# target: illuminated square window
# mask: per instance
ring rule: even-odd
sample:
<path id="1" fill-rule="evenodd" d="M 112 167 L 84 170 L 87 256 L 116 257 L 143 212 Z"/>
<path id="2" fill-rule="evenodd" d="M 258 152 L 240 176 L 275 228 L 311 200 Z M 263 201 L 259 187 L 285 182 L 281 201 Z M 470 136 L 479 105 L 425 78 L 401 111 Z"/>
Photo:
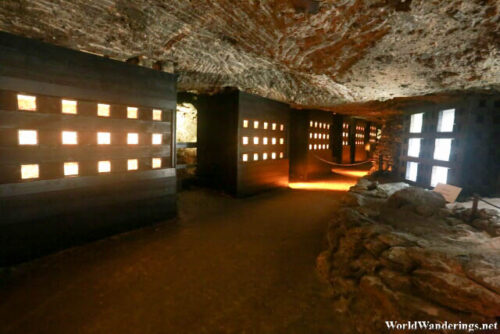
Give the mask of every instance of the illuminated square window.
<path id="1" fill-rule="evenodd" d="M 127 164 L 127 169 L 130 170 L 138 170 L 138 159 L 128 159 Z"/>
<path id="2" fill-rule="evenodd" d="M 162 159 L 160 158 L 152 158 L 152 167 L 153 169 L 157 169 L 162 167 Z"/>
<path id="3" fill-rule="evenodd" d="M 272 160 L 276 159 L 276 152 L 272 152 L 271 155 L 271 159 L 274 159 Z"/>
<path id="4" fill-rule="evenodd" d="M 317 139 L 318 134 L 316 133 L 314 133 L 314 139 Z"/>
<path id="5" fill-rule="evenodd" d="M 310 127 L 313 127 L 313 121 L 310 121 Z"/>
<path id="6" fill-rule="evenodd" d="M 74 145 L 78 144 L 77 132 L 71 131 L 63 131 L 62 134 L 62 144 L 67 145 Z"/>
<path id="7" fill-rule="evenodd" d="M 18 139 L 19 145 L 37 145 L 38 143 L 37 131 L 35 130 L 19 130 L 18 133 Z"/>
<path id="8" fill-rule="evenodd" d="M 254 128 L 254 129 L 258 129 L 259 127 L 259 121 L 255 121 L 253 122 Z"/>
<path id="9" fill-rule="evenodd" d="M 330 137 L 328 133 L 326 137 L 327 137 L 328 140 Z"/>
<path id="10" fill-rule="evenodd" d="M 419 114 L 415 114 L 411 115 L 410 124 L 410 133 L 421 133 L 422 129 L 423 117 L 423 113 L 417 113 Z"/>
<path id="11" fill-rule="evenodd" d="M 284 153 L 282 152 L 279 153 L 279 158 L 282 159 L 283 159 L 284 155 Z"/>
<path id="12" fill-rule="evenodd" d="M 248 128 L 249 122 L 249 121 L 245 119 L 244 121 L 243 119 L 243 128 Z"/>
<path id="13" fill-rule="evenodd" d="M 67 114 L 77 114 L 77 101 L 71 100 L 62 100 L 62 113 Z"/>
<path id="14" fill-rule="evenodd" d="M 272 139 L 272 145 L 276 145 L 277 141 L 277 140 L 274 136 Z"/>
<path id="15" fill-rule="evenodd" d="M 37 111 L 36 96 L 32 96 L 20 94 L 17 95 L 17 100 L 18 108 L 19 110 L 32 111 Z"/>
<path id="16" fill-rule="evenodd" d="M 314 150 L 317 150 L 317 144 L 314 144 Z"/>
<path id="17" fill-rule="evenodd" d="M 264 122 L 263 124 L 263 128 L 267 130 L 268 128 L 268 122 Z"/>
<path id="18" fill-rule="evenodd" d="M 280 124 L 280 131 L 284 131 L 284 124 Z"/>
<path id="19" fill-rule="evenodd" d="M 153 109 L 152 112 L 152 119 L 155 121 L 161 121 L 162 119 L 162 110 L 158 109 Z"/>
<path id="20" fill-rule="evenodd" d="M 280 141 L 280 145 L 283 145 L 284 143 L 284 138 L 280 138 L 280 139 L 279 143 Z"/>
<path id="21" fill-rule="evenodd" d="M 99 161 L 98 164 L 98 172 L 101 173 L 109 173 L 111 170 L 111 162 L 109 161 Z"/>
<path id="22" fill-rule="evenodd" d="M 432 170 L 431 181 L 431 186 L 434 187 L 439 183 L 443 184 L 447 184 L 447 182 L 448 168 L 446 167 L 437 166 L 433 166 Z"/>
<path id="23" fill-rule="evenodd" d="M 258 161 L 259 159 L 259 154 L 258 153 L 254 153 L 253 156 L 253 161 Z"/>
<path id="24" fill-rule="evenodd" d="M 109 117 L 110 115 L 110 105 L 106 104 L 98 104 L 97 111 L 97 115 L 101 117 Z"/>
<path id="25" fill-rule="evenodd" d="M 98 132 L 97 135 L 97 143 L 100 145 L 107 145 L 111 144 L 111 136 L 109 132 Z"/>
<path id="26" fill-rule="evenodd" d="M 416 182 L 417 178 L 418 168 L 418 163 L 416 162 L 412 162 L 408 161 L 407 163 L 406 170 L 406 179 L 411 181 Z"/>
<path id="27" fill-rule="evenodd" d="M 277 124 L 276 123 L 272 123 L 272 130 L 276 130 L 277 128 Z"/>
<path id="28" fill-rule="evenodd" d="M 327 129 L 330 129 L 330 124 L 327 124 Z"/>
<path id="29" fill-rule="evenodd" d="M 242 155 L 242 160 L 243 162 L 247 162 L 248 160 L 248 153 L 247 155 L 246 153 Z"/>
<path id="30" fill-rule="evenodd" d="M 312 144 L 309 144 L 309 150 L 312 150 Z"/>
<path id="31" fill-rule="evenodd" d="M 128 133 L 127 136 L 127 144 L 131 145 L 135 145 L 138 144 L 139 140 L 139 137 L 137 133 Z"/>
<path id="32" fill-rule="evenodd" d="M 329 149 L 329 144 L 326 144 L 326 148 Z"/>
<path id="33" fill-rule="evenodd" d="M 326 139 L 326 134 L 323 134 L 323 139 Z"/>
<path id="34" fill-rule="evenodd" d="M 268 158 L 268 154 L 267 153 L 263 153 L 262 155 L 262 159 L 265 160 L 269 159 Z"/>
<path id="35" fill-rule="evenodd" d="M 413 157 L 419 157 L 420 151 L 421 142 L 421 138 L 410 138 L 408 142 L 408 156 Z"/>
<path id="36" fill-rule="evenodd" d="M 79 166 L 77 162 L 67 162 L 65 163 L 64 164 L 64 175 L 67 176 L 74 176 L 78 175 L 79 171 Z"/>
<path id="37" fill-rule="evenodd" d="M 315 128 L 319 127 L 318 126 L 318 122 L 315 122 L 314 125 Z"/>
<path id="38" fill-rule="evenodd" d="M 253 143 L 254 145 L 258 145 L 259 143 L 259 137 L 253 137 Z"/>
<path id="39" fill-rule="evenodd" d="M 433 156 L 435 160 L 448 161 L 450 156 L 452 141 L 454 139 L 448 138 L 440 138 L 435 140 L 434 156 Z"/>
<path id="40" fill-rule="evenodd" d="M 249 139 L 247 136 L 243 136 L 245 137 L 242 137 L 242 144 L 244 145 L 248 145 Z"/>
<path id="41" fill-rule="evenodd" d="M 313 133 L 309 133 L 309 138 L 312 138 L 313 137 Z"/>
<path id="42" fill-rule="evenodd" d="M 39 178 L 39 165 L 37 164 L 29 164 L 25 165 L 21 165 L 21 178 L 24 179 L 32 179 Z"/>
<path id="43" fill-rule="evenodd" d="M 450 109 L 446 110 L 440 111 L 438 121 L 437 131 L 440 132 L 453 132 L 454 123 L 455 115 L 455 109 Z"/>
<path id="44" fill-rule="evenodd" d="M 155 145 L 161 145 L 163 141 L 163 136 L 162 134 L 158 134 L 156 133 L 152 135 L 152 144 Z"/>
<path id="45" fill-rule="evenodd" d="M 138 108 L 136 107 L 127 107 L 127 118 L 132 119 L 137 119 L 138 117 Z"/>
<path id="46" fill-rule="evenodd" d="M 263 137 L 263 144 L 266 145 L 268 144 L 268 138 L 267 137 Z"/>

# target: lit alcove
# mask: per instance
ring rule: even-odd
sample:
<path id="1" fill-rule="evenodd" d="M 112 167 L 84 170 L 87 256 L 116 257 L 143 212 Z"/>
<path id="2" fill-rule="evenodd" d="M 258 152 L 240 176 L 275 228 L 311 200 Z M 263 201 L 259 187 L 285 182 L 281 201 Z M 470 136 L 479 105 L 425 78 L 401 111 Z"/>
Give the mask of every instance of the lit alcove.
<path id="1" fill-rule="evenodd" d="M 411 115 L 410 124 L 410 133 L 421 133 L 422 129 L 423 119 L 423 113 L 417 113 L 419 114 L 415 114 Z"/>
<path id="2" fill-rule="evenodd" d="M 17 97 L 18 110 L 31 111 L 35 111 L 37 110 L 36 97 L 34 96 L 26 95 L 22 94 L 18 94 Z"/>
<path id="3" fill-rule="evenodd" d="M 433 187 L 435 187 L 438 183 L 445 184 L 447 183 L 448 172 L 449 168 L 440 166 L 433 166 L 432 169 L 431 184 L 429 184 Z"/>
<path id="4" fill-rule="evenodd" d="M 18 139 L 19 145 L 36 145 L 38 144 L 38 140 L 37 131 L 35 130 L 19 130 L 18 133 Z"/>
<path id="5" fill-rule="evenodd" d="M 162 167 L 162 159 L 160 158 L 152 158 L 152 167 L 153 169 L 157 169 Z"/>
<path id="6" fill-rule="evenodd" d="M 138 159 L 128 159 L 127 162 L 127 170 L 131 171 L 134 170 L 138 170 Z"/>
<path id="7" fill-rule="evenodd" d="M 108 104 L 98 104 L 97 109 L 97 115 L 101 117 L 109 117 L 110 115 L 110 105 Z"/>
<path id="8" fill-rule="evenodd" d="M 438 121 L 437 132 L 453 132 L 455 116 L 455 109 L 446 109 L 448 110 L 443 110 L 439 112 Z"/>
<path id="9" fill-rule="evenodd" d="M 138 117 L 138 108 L 136 107 L 127 107 L 127 118 L 132 119 L 137 119 Z"/>
<path id="10" fill-rule="evenodd" d="M 79 166 L 77 162 L 67 162 L 65 163 L 64 164 L 64 175 L 67 176 L 74 176 L 78 175 L 79 171 Z"/>
<path id="11" fill-rule="evenodd" d="M 163 140 L 163 135 L 161 134 L 156 133 L 152 135 L 152 144 L 155 145 L 161 145 Z"/>
<path id="12" fill-rule="evenodd" d="M 192 103 L 185 103 L 187 102 L 177 104 L 176 115 L 176 143 L 185 143 L 188 147 L 177 147 L 177 164 L 194 166 L 197 162 L 197 148 L 193 146 L 196 146 L 197 141 L 198 111 Z M 194 175 L 195 171 L 194 167 L 180 171 L 182 173 Z M 242 125 L 248 127 L 248 120 L 244 120 Z"/>
<path id="13" fill-rule="evenodd" d="M 420 154 L 421 138 L 410 138 L 408 142 L 408 156 L 412 157 L 416 157 L 418 158 Z"/>
<path id="14" fill-rule="evenodd" d="M 448 138 L 439 138 L 435 140 L 434 156 L 433 156 L 435 160 L 448 161 L 449 161 L 451 151 L 452 141 L 454 139 Z"/>
<path id="15" fill-rule="evenodd" d="M 61 102 L 62 108 L 62 113 L 67 114 L 77 114 L 77 101 L 73 100 L 67 100 L 63 99 Z"/>
<path id="16" fill-rule="evenodd" d="M 21 165 L 21 178 L 24 179 L 32 179 L 39 178 L 39 165 L 37 164 L 28 164 L 24 165 Z"/>
<path id="17" fill-rule="evenodd" d="M 253 156 L 253 161 L 258 161 L 259 159 L 259 154 L 258 153 L 254 153 Z"/>
<path id="18" fill-rule="evenodd" d="M 406 167 L 406 176 L 405 178 L 410 181 L 416 182 L 418 173 L 418 165 L 420 165 L 416 162 L 414 162 L 408 161 Z"/>
<path id="19" fill-rule="evenodd" d="M 162 110 L 158 109 L 153 109 L 152 112 L 152 119 L 155 121 L 162 121 Z"/>
<path id="20" fill-rule="evenodd" d="M 99 145 L 107 145 L 111 144 L 111 134 L 108 132 L 98 132 L 97 137 L 97 141 Z"/>
<path id="21" fill-rule="evenodd" d="M 111 170 L 111 162 L 109 161 L 99 161 L 98 164 L 98 172 L 101 173 L 109 173 Z"/>
<path id="22" fill-rule="evenodd" d="M 77 132 L 73 131 L 63 131 L 62 134 L 62 144 L 67 145 L 74 145 L 78 144 L 78 139 Z"/>
<path id="23" fill-rule="evenodd" d="M 139 141 L 138 133 L 128 133 L 127 136 L 127 143 L 130 145 L 137 145 Z"/>

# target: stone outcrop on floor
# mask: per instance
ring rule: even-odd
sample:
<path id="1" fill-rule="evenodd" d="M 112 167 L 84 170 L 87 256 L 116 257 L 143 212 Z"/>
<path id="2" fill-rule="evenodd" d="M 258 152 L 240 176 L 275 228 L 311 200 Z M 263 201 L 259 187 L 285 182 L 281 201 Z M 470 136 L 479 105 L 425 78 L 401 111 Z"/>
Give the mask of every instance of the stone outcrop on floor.
<path id="1" fill-rule="evenodd" d="M 320 275 L 330 285 L 334 303 L 334 312 L 341 314 L 352 326 L 356 333 L 382 333 L 388 330 L 384 321 L 398 321 L 421 320 L 455 322 L 494 323 L 500 315 L 500 244 L 498 211 L 481 209 L 472 220 L 470 210 L 457 205 L 451 209 L 446 207 L 444 198 L 440 194 L 403 183 L 379 184 L 362 178 L 346 195 L 343 200 L 344 206 L 331 222 L 328 231 L 328 249 L 320 254 L 317 260 L 317 269 Z"/>

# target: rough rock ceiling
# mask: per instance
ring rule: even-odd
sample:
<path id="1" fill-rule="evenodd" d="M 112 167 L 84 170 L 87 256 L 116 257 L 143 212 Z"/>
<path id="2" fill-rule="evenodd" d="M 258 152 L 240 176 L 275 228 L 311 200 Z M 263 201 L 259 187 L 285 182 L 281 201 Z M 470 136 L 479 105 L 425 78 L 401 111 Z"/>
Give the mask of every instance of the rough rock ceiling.
<path id="1" fill-rule="evenodd" d="M 206 0 L 1 0 L 0 5 L 0 30 L 40 39 L 51 43 L 96 53 L 123 60 L 141 55 L 143 64 L 149 65 L 158 60 L 164 63 L 164 68 L 179 74 L 179 89 L 202 92 L 213 91 L 229 86 L 299 106 L 328 108 L 346 102 L 363 102 L 478 88 L 500 91 L 500 17 L 498 0 Z"/>

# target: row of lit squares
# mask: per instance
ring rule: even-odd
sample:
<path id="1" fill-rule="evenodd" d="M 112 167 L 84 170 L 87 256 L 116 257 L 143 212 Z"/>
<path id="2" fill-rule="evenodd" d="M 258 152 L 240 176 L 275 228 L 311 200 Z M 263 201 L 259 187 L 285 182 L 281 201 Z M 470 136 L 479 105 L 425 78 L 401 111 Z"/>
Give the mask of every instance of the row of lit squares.
<path id="1" fill-rule="evenodd" d="M 19 145 L 38 145 L 39 142 L 38 137 L 38 132 L 35 130 L 18 130 L 18 141 Z M 74 131 L 62 131 L 61 136 L 62 144 L 67 145 L 78 145 L 78 133 Z M 96 137 L 98 145 L 111 145 L 111 132 L 98 132 Z M 127 133 L 127 144 L 134 145 L 139 144 L 139 133 Z M 163 135 L 159 133 L 155 133 L 151 135 L 151 145 L 161 145 L 163 142 Z"/>
<path id="2" fill-rule="evenodd" d="M 325 129 L 330 129 L 330 124 L 326 123 L 325 123 L 314 121 L 311 120 L 310 123 L 309 122 L 311 129 L 312 127 L 316 128 Z"/>
<path id="3" fill-rule="evenodd" d="M 349 128 L 349 124 L 347 123 L 343 123 L 343 129 L 348 129 Z"/>
<path id="4" fill-rule="evenodd" d="M 430 186 L 435 187 L 439 183 L 443 184 L 447 184 L 448 174 L 449 168 L 441 166 L 432 166 L 432 170 Z M 417 180 L 419 163 L 415 162 L 408 161 L 406 168 L 406 174 L 405 178 L 410 181 L 416 182 Z"/>
<path id="5" fill-rule="evenodd" d="M 39 178 L 39 169 L 40 169 L 38 164 L 26 164 L 21 166 L 21 179 L 34 179 Z M 65 162 L 63 166 L 64 176 L 75 176 L 79 175 L 79 162 Z M 97 164 L 97 171 L 100 173 L 107 173 L 111 172 L 111 161 L 99 161 Z M 138 170 L 139 166 L 138 159 L 127 159 L 127 170 L 131 171 Z M 152 168 L 155 169 L 161 168 L 162 164 L 162 158 L 152 158 Z"/>
<path id="6" fill-rule="evenodd" d="M 362 133 L 356 133 L 355 136 L 357 138 L 364 138 L 364 134 Z"/>
<path id="7" fill-rule="evenodd" d="M 349 142 L 347 141 L 343 141 L 342 144 L 344 146 L 348 146 L 349 144 Z"/>
<path id="8" fill-rule="evenodd" d="M 243 136 L 242 139 L 242 144 L 244 145 L 248 145 L 249 143 L 249 137 L 245 136 Z M 254 145 L 259 145 L 260 141 L 260 138 L 256 136 L 254 136 L 252 141 Z M 263 145 L 267 145 L 269 144 L 269 140 L 268 137 L 263 137 L 262 139 L 262 143 Z M 271 140 L 271 145 L 276 145 L 277 143 L 277 139 L 276 137 L 272 137 Z M 284 138 L 279 138 L 279 143 L 280 145 L 284 145 Z"/>
<path id="9" fill-rule="evenodd" d="M 29 95 L 17 94 L 18 110 L 29 111 L 37 111 L 37 105 L 36 96 L 31 96 Z M 71 114 L 76 115 L 78 112 L 78 101 L 73 100 L 61 99 L 61 112 L 65 114 Z M 106 117 L 110 117 L 110 104 L 103 104 L 99 103 L 97 106 L 97 116 Z M 135 107 L 127 107 L 127 118 L 132 119 L 138 119 L 139 108 Z M 152 109 L 152 119 L 156 121 L 162 121 L 162 110 L 158 109 Z"/>
<path id="10" fill-rule="evenodd" d="M 329 144 L 309 144 L 309 150 L 320 150 L 329 149 Z"/>
<path id="11" fill-rule="evenodd" d="M 262 122 L 262 129 L 267 130 L 269 129 L 274 130 L 278 130 L 278 124 L 276 123 Z M 243 128 L 249 128 L 250 122 L 248 119 L 244 119 L 242 124 Z M 254 120 L 253 123 L 253 128 L 255 129 L 259 129 L 260 127 L 260 121 L 256 120 Z M 284 124 L 279 124 L 279 130 L 282 131 L 285 129 Z"/>
<path id="12" fill-rule="evenodd" d="M 355 145 L 364 145 L 364 141 L 355 141 Z"/>
<path id="13" fill-rule="evenodd" d="M 314 139 L 312 138 L 317 139 L 329 139 L 330 137 L 330 135 L 329 134 L 321 133 L 309 133 L 309 138 Z"/>
<path id="14" fill-rule="evenodd" d="M 364 131 L 365 129 L 365 127 L 363 126 L 356 126 L 356 130 L 359 131 Z"/>
<path id="15" fill-rule="evenodd" d="M 348 138 L 349 136 L 349 132 L 344 132 L 343 131 L 342 136 Z"/>
<path id="16" fill-rule="evenodd" d="M 270 159 L 274 160 L 280 158 L 278 159 L 282 159 L 284 158 L 284 154 L 283 152 L 279 152 L 279 154 L 275 152 L 269 153 L 265 152 L 260 155 L 259 153 L 255 153 L 251 154 L 247 153 L 242 154 L 242 161 L 244 162 L 248 162 L 251 155 L 253 158 L 252 162 L 253 161 L 266 160 Z"/>

